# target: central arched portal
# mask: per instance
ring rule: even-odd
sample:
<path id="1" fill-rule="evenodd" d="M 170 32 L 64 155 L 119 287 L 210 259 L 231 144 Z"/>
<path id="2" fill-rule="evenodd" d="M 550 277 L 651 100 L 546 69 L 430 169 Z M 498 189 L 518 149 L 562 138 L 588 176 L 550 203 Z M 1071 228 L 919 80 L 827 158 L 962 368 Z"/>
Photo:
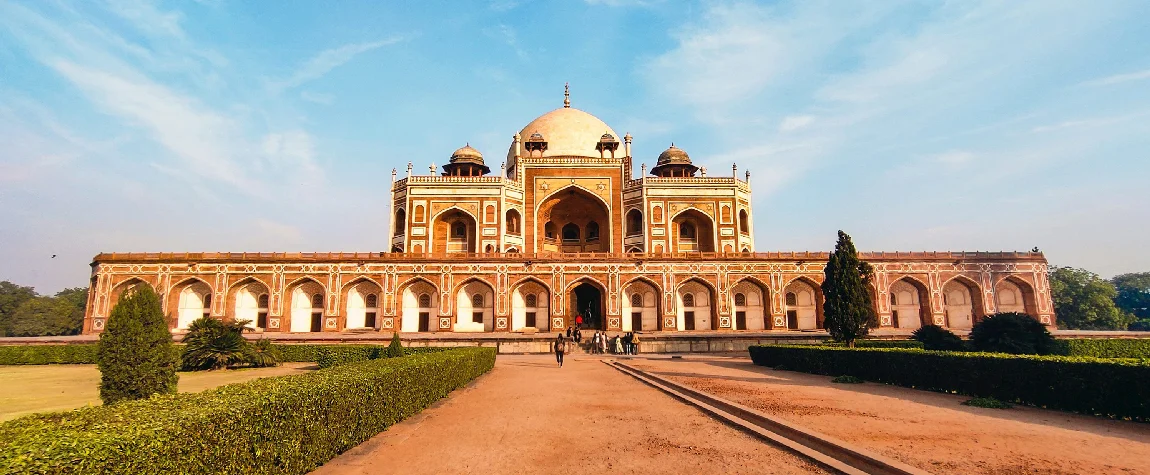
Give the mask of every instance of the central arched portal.
<path id="1" fill-rule="evenodd" d="M 572 186 L 548 197 L 538 208 L 536 230 L 538 249 L 543 252 L 562 252 L 567 253 L 590 252 L 611 252 L 612 240 L 611 215 L 606 203 L 600 198 L 578 187 Z"/>
<path id="2" fill-rule="evenodd" d="M 593 329 L 602 330 L 606 329 L 604 316 L 603 295 L 601 290 L 596 286 L 588 282 L 583 282 L 572 288 L 570 297 L 571 307 L 568 319 L 568 325 L 572 327 L 575 325 L 575 318 L 577 314 L 583 316 L 583 329 Z"/>

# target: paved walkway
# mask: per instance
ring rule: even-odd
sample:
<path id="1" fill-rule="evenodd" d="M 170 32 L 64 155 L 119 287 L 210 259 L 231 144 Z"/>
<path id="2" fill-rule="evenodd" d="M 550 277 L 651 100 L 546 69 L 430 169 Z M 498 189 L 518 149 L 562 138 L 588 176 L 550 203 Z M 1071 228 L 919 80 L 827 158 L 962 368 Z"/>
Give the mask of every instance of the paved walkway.
<path id="1" fill-rule="evenodd" d="M 714 420 L 700 412 L 603 364 L 596 356 L 582 355 L 570 358 L 564 368 L 557 368 L 552 356 L 536 355 L 522 356 L 500 355 L 495 368 L 472 386 L 452 393 L 446 400 L 401 423 L 335 459 L 313 473 L 320 475 L 481 473 L 508 474 L 625 473 L 825 473 L 810 463 Z"/>

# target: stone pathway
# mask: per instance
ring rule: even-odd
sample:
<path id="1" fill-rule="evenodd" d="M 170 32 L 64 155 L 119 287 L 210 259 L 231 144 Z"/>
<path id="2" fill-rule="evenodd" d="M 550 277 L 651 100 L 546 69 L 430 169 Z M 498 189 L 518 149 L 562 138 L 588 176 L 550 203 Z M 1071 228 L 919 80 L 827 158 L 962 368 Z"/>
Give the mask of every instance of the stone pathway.
<path id="1" fill-rule="evenodd" d="M 826 473 L 808 462 L 714 420 L 692 408 L 603 364 L 598 356 L 582 355 L 569 358 L 564 368 L 556 368 L 553 356 L 540 355 L 500 356 L 494 370 L 469 387 L 453 393 L 447 399 L 336 458 L 313 473 L 318 475 L 482 473 L 516 474 L 619 473 L 663 473 L 678 474 L 721 473 Z"/>

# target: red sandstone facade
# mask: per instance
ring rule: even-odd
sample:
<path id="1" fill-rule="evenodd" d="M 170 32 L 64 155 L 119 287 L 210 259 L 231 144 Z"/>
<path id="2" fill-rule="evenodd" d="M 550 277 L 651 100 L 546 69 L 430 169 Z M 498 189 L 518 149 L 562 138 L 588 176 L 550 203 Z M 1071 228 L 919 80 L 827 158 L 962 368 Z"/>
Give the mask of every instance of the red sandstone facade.
<path id="1" fill-rule="evenodd" d="M 403 179 L 392 178 L 390 253 L 159 253 L 99 254 L 94 259 L 85 333 L 101 332 L 111 308 L 126 289 L 147 284 L 159 293 L 176 332 L 199 316 L 249 320 L 258 331 L 277 332 L 401 331 L 406 332 L 485 332 L 560 331 L 572 325 L 576 314 L 583 314 L 591 327 L 615 331 L 808 330 L 823 326 L 821 284 L 827 253 L 754 252 L 750 175 L 714 177 L 694 165 L 685 152 L 673 146 L 661 154 L 650 176 L 633 176 L 630 135 L 620 141 L 610 126 L 566 104 L 540 117 L 516 134 L 499 173 L 492 175 L 479 152 L 468 145 L 456 151 L 441 175 L 414 175 L 410 164 Z M 963 330 L 983 316 L 1000 311 L 1024 311 L 1048 325 L 1054 324 L 1046 261 L 1040 253 L 948 252 L 886 253 L 861 253 L 877 270 L 872 290 L 881 326 L 911 329 L 929 323 Z"/>

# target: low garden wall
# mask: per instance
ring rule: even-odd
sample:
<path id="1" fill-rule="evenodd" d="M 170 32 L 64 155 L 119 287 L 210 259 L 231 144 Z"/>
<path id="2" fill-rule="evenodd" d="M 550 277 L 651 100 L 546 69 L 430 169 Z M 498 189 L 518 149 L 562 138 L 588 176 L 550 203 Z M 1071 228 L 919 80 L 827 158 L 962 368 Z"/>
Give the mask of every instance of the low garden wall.
<path id="1" fill-rule="evenodd" d="M 469 348 L 349 363 L 301 375 L 265 378 L 196 393 L 155 396 L 146 400 L 29 416 L 0 424 L 0 466 L 8 473 L 47 474 L 140 474 L 209 473 L 304 474 L 438 400 L 494 367 L 496 352 L 491 348 Z"/>
<path id="2" fill-rule="evenodd" d="M 749 352 L 754 364 L 779 369 L 834 376 L 848 375 L 871 381 L 913 388 L 983 397 L 1035 406 L 1123 418 L 1150 420 L 1150 359 L 1107 359 L 1084 357 L 1014 355 L 993 353 L 928 351 L 916 349 L 881 348 L 854 348 L 789 345 L 770 345 L 751 347 Z"/>

